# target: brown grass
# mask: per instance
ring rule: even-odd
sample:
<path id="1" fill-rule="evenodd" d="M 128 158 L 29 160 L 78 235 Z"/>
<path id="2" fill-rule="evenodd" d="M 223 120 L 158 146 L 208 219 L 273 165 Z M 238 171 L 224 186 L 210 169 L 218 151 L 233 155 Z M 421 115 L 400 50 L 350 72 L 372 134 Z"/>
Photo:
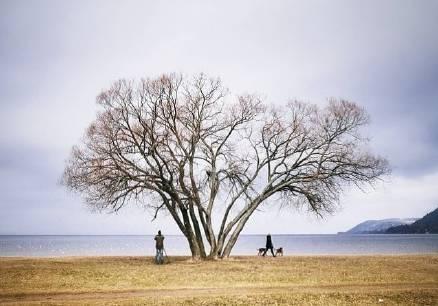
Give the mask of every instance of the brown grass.
<path id="1" fill-rule="evenodd" d="M 248 257 L 235 257 L 229 260 L 200 262 L 194 262 L 185 257 L 170 258 L 170 263 L 162 266 L 154 265 L 151 257 L 82 257 L 60 258 L 0 258 L 0 303 L 97 304 L 125 304 L 188 305 L 324 305 L 379 304 L 438 305 L 438 255 L 419 255 L 414 256 L 304 256 L 276 258 Z"/>

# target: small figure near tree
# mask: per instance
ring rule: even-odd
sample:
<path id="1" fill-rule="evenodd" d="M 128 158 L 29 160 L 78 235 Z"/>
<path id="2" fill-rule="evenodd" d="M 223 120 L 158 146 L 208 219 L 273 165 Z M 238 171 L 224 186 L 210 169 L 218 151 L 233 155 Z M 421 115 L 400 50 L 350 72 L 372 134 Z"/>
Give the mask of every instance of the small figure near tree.
<path id="1" fill-rule="evenodd" d="M 156 248 L 156 253 L 155 260 L 157 264 L 163 264 L 164 262 L 164 241 L 165 237 L 161 234 L 161 230 L 159 230 L 157 235 L 156 235 L 154 239 L 156 243 L 155 242 Z"/>

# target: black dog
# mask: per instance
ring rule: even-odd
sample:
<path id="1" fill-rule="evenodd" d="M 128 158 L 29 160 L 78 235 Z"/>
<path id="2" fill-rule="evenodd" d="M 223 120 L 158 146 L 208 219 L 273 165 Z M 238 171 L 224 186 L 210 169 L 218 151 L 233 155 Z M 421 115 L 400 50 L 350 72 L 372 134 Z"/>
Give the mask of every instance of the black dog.
<path id="1" fill-rule="evenodd" d="M 257 249 L 258 253 L 258 256 L 260 256 L 264 253 L 266 249 L 264 248 L 259 248 Z"/>

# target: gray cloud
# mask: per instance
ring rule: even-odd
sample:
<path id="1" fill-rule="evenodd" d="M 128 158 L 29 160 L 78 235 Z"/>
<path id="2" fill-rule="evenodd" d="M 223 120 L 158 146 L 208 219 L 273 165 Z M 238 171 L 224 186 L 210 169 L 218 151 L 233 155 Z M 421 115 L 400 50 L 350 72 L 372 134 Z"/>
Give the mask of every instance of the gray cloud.
<path id="1" fill-rule="evenodd" d="M 188 73 L 204 72 L 221 77 L 234 93 L 257 92 L 265 96 L 272 103 L 283 103 L 292 97 L 324 105 L 327 97 L 341 97 L 361 103 L 371 113 L 372 125 L 365 131 L 372 139 L 371 146 L 373 150 L 387 157 L 393 165 L 396 181 L 408 182 L 428 178 L 423 203 L 405 204 L 413 208 L 408 213 L 431 207 L 434 200 L 432 187 L 438 171 L 438 57 L 438 12 L 438 3 L 431 1 L 308 1 L 304 2 L 276 1 L 207 2 L 195 1 L 174 2 L 116 1 L 0 1 L 0 8 L 0 135 L 0 206 L 1 232 L 40 233 L 45 231 L 74 233 L 74 228 L 82 228 L 87 232 L 122 232 L 127 223 L 131 233 L 152 230 L 156 225 L 143 225 L 144 218 L 125 215 L 124 219 L 90 215 L 79 198 L 70 196 L 57 183 L 71 146 L 78 142 L 85 128 L 96 115 L 95 96 L 119 77 L 136 78 L 174 71 Z M 336 224 L 346 224 L 356 216 L 366 217 L 361 203 L 357 209 L 348 207 L 348 214 L 340 213 Z M 316 232 L 322 225 L 303 220 L 301 232 Z M 261 230 L 263 222 L 257 219 L 249 227 L 253 233 Z M 289 232 L 287 220 L 278 224 L 278 231 Z M 380 193 L 381 198 L 372 200 L 378 203 L 392 199 Z M 342 230 L 328 225 L 324 231 Z M 358 203 L 360 195 L 351 197 Z M 391 212 L 381 209 L 382 215 Z M 268 213 L 265 218 L 276 218 Z"/>

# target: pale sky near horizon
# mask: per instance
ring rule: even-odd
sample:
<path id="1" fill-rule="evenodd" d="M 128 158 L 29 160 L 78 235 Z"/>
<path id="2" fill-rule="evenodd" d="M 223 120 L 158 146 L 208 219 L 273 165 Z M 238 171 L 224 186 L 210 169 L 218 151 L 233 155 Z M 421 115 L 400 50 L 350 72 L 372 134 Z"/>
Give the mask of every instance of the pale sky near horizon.
<path id="1" fill-rule="evenodd" d="M 387 158 L 393 167 L 392 176 L 374 190 L 348 190 L 342 198 L 341 207 L 335 214 L 320 220 L 302 210 L 262 208 L 248 224 L 243 233 L 333 233 L 344 231 L 365 220 L 398 217 L 420 217 L 438 206 L 438 1 L 104 1 L 0 1 L 0 234 L 150 234 L 161 228 L 164 233 L 180 234 L 169 217 L 161 216 L 151 224 L 152 213 L 134 207 L 113 215 L 91 213 L 79 196 L 71 194 L 58 184 L 65 162 L 73 145 L 78 143 L 96 113 L 95 96 L 116 80 L 122 78 L 137 79 L 172 72 L 190 74 L 204 72 L 211 76 L 219 76 L 233 94 L 253 92 L 266 96 L 267 102 L 280 105 L 294 98 L 323 105 L 328 97 L 342 97 L 364 106 L 370 114 L 372 122 L 364 132 L 371 139 L 370 146 L 374 152 Z"/>

